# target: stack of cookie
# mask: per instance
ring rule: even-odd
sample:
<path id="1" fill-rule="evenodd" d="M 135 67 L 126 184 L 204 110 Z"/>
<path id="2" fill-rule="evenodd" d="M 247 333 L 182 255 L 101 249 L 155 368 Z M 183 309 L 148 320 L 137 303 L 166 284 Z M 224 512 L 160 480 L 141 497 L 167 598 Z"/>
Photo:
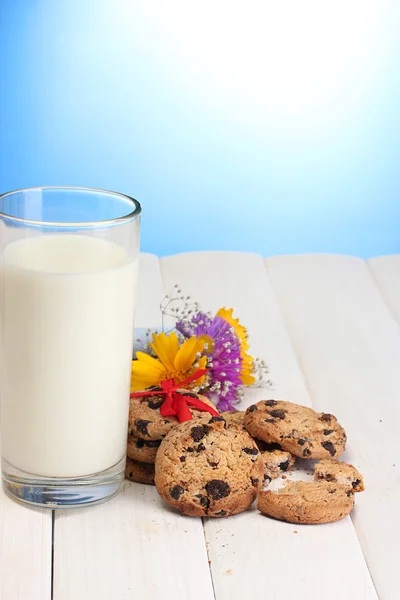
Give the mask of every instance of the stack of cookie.
<path id="1" fill-rule="evenodd" d="M 258 495 L 258 509 L 266 515 L 296 523 L 326 523 L 340 519 L 349 514 L 354 505 L 354 493 L 364 490 L 362 476 L 353 466 L 342 463 L 337 460 L 344 451 L 346 443 L 345 431 L 332 414 L 316 412 L 310 408 L 283 401 L 269 400 L 257 402 L 245 411 L 230 411 L 215 417 L 206 412 L 192 410 L 192 420 L 180 424 L 176 417 L 163 417 L 159 412 L 165 398 L 155 391 L 154 395 L 131 399 L 129 420 L 128 453 L 126 477 L 137 482 L 155 484 L 161 497 L 184 514 L 192 516 L 227 517 L 247 510 Z M 307 464 L 307 470 L 314 469 L 314 481 L 292 480 L 298 473 L 289 473 L 299 459 Z M 212 406 L 206 398 L 200 397 L 203 401 Z"/>
<path id="2" fill-rule="evenodd" d="M 138 396 L 130 399 L 130 403 L 127 448 L 127 458 L 125 474 L 126 478 L 134 482 L 154 485 L 155 461 L 158 449 L 163 439 L 179 422 L 176 416 L 163 417 L 160 412 L 160 408 L 165 400 L 165 396 L 157 394 L 162 388 L 154 388 L 154 395 L 148 396 Z M 177 392 L 197 398 L 213 408 L 216 407 L 206 398 L 183 389 Z M 200 411 L 190 408 L 192 416 L 200 416 Z M 212 416 L 207 413 L 208 417 Z"/>

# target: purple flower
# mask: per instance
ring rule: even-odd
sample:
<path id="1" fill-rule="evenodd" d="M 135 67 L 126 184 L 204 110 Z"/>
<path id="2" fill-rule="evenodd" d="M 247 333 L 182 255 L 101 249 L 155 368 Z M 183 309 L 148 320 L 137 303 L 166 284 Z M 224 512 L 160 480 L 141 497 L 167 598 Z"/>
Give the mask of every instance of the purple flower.
<path id="1" fill-rule="evenodd" d="M 223 411 L 232 409 L 234 403 L 238 401 L 239 388 L 242 384 L 240 376 L 241 362 L 240 349 L 240 341 L 233 328 L 225 319 L 217 316 L 213 317 L 201 312 L 197 312 L 192 316 L 176 322 L 176 329 L 185 337 L 205 335 L 211 337 L 213 344 L 212 349 L 207 352 L 208 361 L 207 365 L 208 371 L 208 382 L 207 393 L 218 398 L 216 403 L 219 410 Z"/>

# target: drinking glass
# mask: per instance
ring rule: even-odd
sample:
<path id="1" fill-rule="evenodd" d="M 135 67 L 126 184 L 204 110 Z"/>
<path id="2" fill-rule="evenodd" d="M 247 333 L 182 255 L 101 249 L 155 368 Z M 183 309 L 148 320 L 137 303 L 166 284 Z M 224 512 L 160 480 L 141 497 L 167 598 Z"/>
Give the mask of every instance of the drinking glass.
<path id="1" fill-rule="evenodd" d="M 124 477 L 128 416 L 141 207 L 137 201 L 125 195 L 102 190 L 79 188 L 44 187 L 14 191 L 0 196 L 0 344 L 1 448 L 3 488 L 14 500 L 36 505 L 65 508 L 102 502 L 117 493 Z"/>

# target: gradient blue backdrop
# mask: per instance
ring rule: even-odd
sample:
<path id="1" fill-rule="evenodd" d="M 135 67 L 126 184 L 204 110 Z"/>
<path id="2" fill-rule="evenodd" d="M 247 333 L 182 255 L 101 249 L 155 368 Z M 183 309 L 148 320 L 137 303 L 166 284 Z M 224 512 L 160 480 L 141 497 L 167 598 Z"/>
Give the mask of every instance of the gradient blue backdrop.
<path id="1" fill-rule="evenodd" d="M 400 252 L 400 51 L 399 2 L 395 0 L 302 0 L 263 2 L 111 0 L 0 0 L 0 191 L 35 185 L 80 185 L 119 190 L 134 196 L 144 205 L 142 249 L 163 255 L 187 250 L 210 249 L 235 249 L 260 253 L 337 252 L 367 256 Z"/>

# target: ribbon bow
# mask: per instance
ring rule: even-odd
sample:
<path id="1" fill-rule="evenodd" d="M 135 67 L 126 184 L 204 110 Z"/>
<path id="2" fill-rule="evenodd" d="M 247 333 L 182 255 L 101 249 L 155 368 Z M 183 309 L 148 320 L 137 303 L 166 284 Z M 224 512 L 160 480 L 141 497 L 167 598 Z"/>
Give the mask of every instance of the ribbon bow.
<path id="1" fill-rule="evenodd" d="M 137 397 L 155 395 L 165 395 L 166 398 L 160 409 L 160 414 L 164 417 L 176 415 L 181 423 L 192 419 L 192 415 L 189 408 L 191 406 L 201 411 L 208 412 L 214 416 L 220 415 L 214 408 L 208 405 L 192 394 L 187 394 L 177 393 L 177 390 L 202 377 L 207 371 L 204 369 L 199 369 L 188 378 L 176 384 L 174 379 L 163 380 L 161 383 L 162 390 L 158 391 L 153 390 L 136 392 L 130 394 L 130 398 Z"/>

